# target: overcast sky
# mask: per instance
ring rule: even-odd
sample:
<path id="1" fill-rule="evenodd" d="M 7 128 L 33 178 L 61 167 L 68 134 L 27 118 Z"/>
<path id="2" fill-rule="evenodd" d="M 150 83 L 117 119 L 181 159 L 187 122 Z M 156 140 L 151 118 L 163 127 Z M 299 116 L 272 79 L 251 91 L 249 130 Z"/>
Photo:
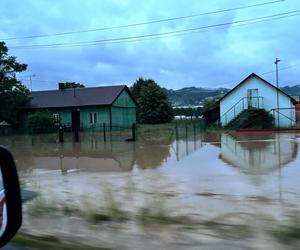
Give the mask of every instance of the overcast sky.
<path id="1" fill-rule="evenodd" d="M 66 32 L 118 26 L 221 10 L 274 1 L 274 0 L 169 0 L 60 0 L 1 0 L 0 17 L 0 39 L 17 38 L 5 41 L 10 49 L 10 54 L 17 56 L 19 61 L 28 64 L 28 70 L 20 76 L 25 84 L 29 84 L 28 75 L 36 74 L 33 80 L 33 90 L 50 89 L 57 88 L 57 82 L 72 81 L 83 83 L 87 86 L 96 86 L 116 84 L 124 84 L 131 85 L 138 77 L 151 78 L 164 87 L 176 89 L 189 86 L 204 87 L 232 87 L 253 71 L 260 74 L 275 70 L 274 60 L 278 56 L 281 60 L 279 67 L 285 69 L 279 72 L 281 86 L 300 84 L 300 44 L 300 15 L 263 22 L 238 26 L 234 24 L 215 27 L 209 31 L 202 29 L 195 33 L 149 40 L 100 44 L 87 46 L 39 48 L 27 48 L 23 46 L 63 43 L 67 45 L 71 43 L 128 37 L 168 32 L 234 22 L 298 10 L 300 10 L 300 0 L 287 0 L 266 5 L 176 20 L 122 28 L 64 35 L 31 38 L 25 39 L 20 37 L 40 35 L 48 35 Z M 275 72 L 261 75 L 270 82 L 275 83 Z"/>

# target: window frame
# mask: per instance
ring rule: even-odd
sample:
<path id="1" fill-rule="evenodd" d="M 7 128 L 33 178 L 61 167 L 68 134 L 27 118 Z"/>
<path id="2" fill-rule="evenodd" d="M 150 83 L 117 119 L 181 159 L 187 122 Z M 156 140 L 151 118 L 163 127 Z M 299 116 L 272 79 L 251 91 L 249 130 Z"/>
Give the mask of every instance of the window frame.
<path id="1" fill-rule="evenodd" d="M 89 114 L 89 118 L 90 124 L 96 124 L 97 122 L 97 112 L 90 112 Z"/>
<path id="2" fill-rule="evenodd" d="M 59 112 L 56 112 L 52 114 L 52 116 L 54 120 L 55 123 L 60 123 L 61 116 Z"/>

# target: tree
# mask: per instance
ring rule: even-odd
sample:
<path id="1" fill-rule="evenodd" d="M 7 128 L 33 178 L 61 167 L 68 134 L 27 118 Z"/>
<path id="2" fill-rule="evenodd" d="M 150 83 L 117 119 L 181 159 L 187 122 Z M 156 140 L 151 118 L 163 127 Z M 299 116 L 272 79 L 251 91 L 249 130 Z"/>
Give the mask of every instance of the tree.
<path id="1" fill-rule="evenodd" d="M 18 121 L 18 115 L 20 111 L 26 102 L 30 100 L 29 94 L 29 90 L 16 78 L 16 74 L 22 72 L 26 70 L 27 66 L 26 64 L 18 63 L 15 56 L 8 56 L 8 48 L 4 42 L 0 42 L 0 98 L 1 102 L 0 109 L 0 121 L 4 120 L 14 125 L 16 125 Z"/>
<path id="2" fill-rule="evenodd" d="M 205 112 L 215 108 L 218 107 L 219 103 L 218 105 L 218 99 L 220 98 L 207 98 L 209 99 L 205 99 L 203 102 L 202 112 L 204 113 Z"/>
<path id="3" fill-rule="evenodd" d="M 199 116 L 201 114 L 202 110 L 202 108 L 200 107 L 194 108 L 190 107 L 186 108 L 178 107 L 180 108 L 176 107 L 178 108 L 173 108 L 174 115 L 177 116 Z"/>
<path id="4" fill-rule="evenodd" d="M 53 131 L 54 125 L 54 119 L 52 115 L 52 113 L 47 110 L 42 110 L 29 114 L 28 119 L 28 129 L 34 133 L 45 133 Z"/>
<path id="5" fill-rule="evenodd" d="M 139 78 L 133 85 L 131 89 L 133 95 L 137 101 L 138 105 L 138 121 L 142 123 L 155 124 L 160 123 L 164 123 L 172 121 L 173 117 L 173 111 L 170 103 L 169 103 L 167 94 L 155 81 L 151 79 L 147 79 Z"/>
<path id="6" fill-rule="evenodd" d="M 66 83 L 62 83 L 64 84 L 64 88 L 66 89 L 71 88 L 85 88 L 85 85 L 81 84 L 82 83 L 70 82 L 64 82 Z"/>

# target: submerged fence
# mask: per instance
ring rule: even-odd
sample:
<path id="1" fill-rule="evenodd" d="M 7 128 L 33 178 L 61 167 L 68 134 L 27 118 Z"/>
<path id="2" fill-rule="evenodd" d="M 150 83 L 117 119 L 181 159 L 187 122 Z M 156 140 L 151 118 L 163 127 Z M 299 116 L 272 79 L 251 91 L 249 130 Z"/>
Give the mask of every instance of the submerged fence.
<path id="1" fill-rule="evenodd" d="M 108 142 L 112 141 L 116 142 L 129 141 L 135 141 L 139 140 L 144 141 L 168 141 L 168 142 L 176 140 L 193 140 L 203 131 L 204 123 L 202 119 L 196 119 L 192 120 L 176 120 L 170 123 L 153 125 L 149 124 L 136 124 L 134 123 L 130 126 L 123 126 L 116 124 L 111 125 L 106 123 L 98 124 L 94 124 L 87 128 L 81 127 L 77 130 L 72 129 L 71 124 L 59 124 L 52 129 L 46 132 L 24 131 L 20 132 L 16 131 L 14 134 L 19 134 L 30 135 L 34 138 L 44 137 L 57 142 L 78 142 L 87 140 L 91 137 L 97 139 L 97 141 Z"/>
<path id="2" fill-rule="evenodd" d="M 137 127 L 135 123 L 133 123 L 130 127 L 128 126 L 112 125 L 104 123 L 100 124 L 95 124 L 87 128 L 76 129 L 72 131 L 74 141 L 79 141 L 80 139 L 80 135 L 83 134 L 88 133 L 98 137 L 101 137 L 104 142 L 109 141 L 107 140 L 114 141 L 119 141 L 123 140 L 128 141 L 135 141 L 137 138 Z M 64 129 L 65 129 L 63 125 L 61 125 L 59 129 L 59 140 L 60 142 L 64 142 L 64 136 L 65 132 Z"/>
<path id="3" fill-rule="evenodd" d="M 92 126 L 90 128 L 79 131 L 72 131 L 74 141 L 80 141 L 83 136 L 90 135 L 96 137 L 104 142 L 109 141 L 135 141 L 139 139 L 146 140 L 156 139 L 169 140 L 192 139 L 198 135 L 203 129 L 204 125 L 202 120 L 198 120 L 188 121 L 190 120 L 176 121 L 167 124 L 149 125 L 138 125 L 134 123 L 130 127 L 128 126 L 111 125 L 105 123 Z M 59 141 L 63 142 L 65 138 L 65 135 L 67 135 L 70 141 L 70 133 L 68 132 L 65 133 L 62 128 L 59 132 Z M 153 131 L 157 131 L 157 133 L 153 133 Z M 159 138 L 156 138 L 156 134 Z"/>
<path id="4" fill-rule="evenodd" d="M 189 136 L 194 136 L 201 132 L 203 130 L 204 126 L 204 124 L 202 120 L 198 119 L 197 120 L 189 121 L 188 120 L 177 122 L 179 121 L 174 122 L 174 126 L 175 136 L 176 139 L 187 138 L 191 137 Z"/>

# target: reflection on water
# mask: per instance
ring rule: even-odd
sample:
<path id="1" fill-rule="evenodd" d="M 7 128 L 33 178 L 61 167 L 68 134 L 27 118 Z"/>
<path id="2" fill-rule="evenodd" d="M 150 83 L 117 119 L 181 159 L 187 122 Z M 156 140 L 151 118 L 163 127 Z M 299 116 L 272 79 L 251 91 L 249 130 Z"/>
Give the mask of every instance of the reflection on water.
<path id="1" fill-rule="evenodd" d="M 298 150 L 297 135 L 292 133 L 282 133 L 260 134 L 235 134 L 223 133 L 221 139 L 221 149 L 219 157 L 224 162 L 245 174 L 254 184 L 254 185 L 262 187 L 271 179 L 266 175 L 270 174 L 274 174 L 278 177 L 276 180 L 277 184 L 273 185 L 272 195 L 271 193 L 266 197 L 271 198 L 277 190 L 277 195 L 275 195 L 281 202 L 283 198 L 282 175 L 282 168 L 286 167 L 290 163 L 294 161 L 297 157 Z M 288 192 L 292 190 L 285 190 Z"/>
<path id="2" fill-rule="evenodd" d="M 138 136 L 138 142 L 112 141 L 103 142 L 96 134 L 82 134 L 80 143 L 73 143 L 66 138 L 66 142 L 62 144 L 56 142 L 56 136 L 26 136 L 0 137 L 0 143 L 8 146 L 15 156 L 23 185 L 39 193 L 38 197 L 24 205 L 24 220 L 23 231 L 32 235 L 53 236 L 65 241 L 74 241 L 88 245 L 127 249 L 199 249 L 199 244 L 205 249 L 249 249 L 249 242 L 256 242 L 253 249 L 283 249 L 284 245 L 277 242 L 270 233 L 277 220 L 292 209 L 300 211 L 300 179 L 299 137 L 297 133 L 267 134 L 244 134 L 215 132 L 189 133 L 179 139 L 164 130 L 154 130 Z"/>
<path id="3" fill-rule="evenodd" d="M 175 155 L 177 160 L 179 161 L 187 157 L 192 153 L 197 151 L 207 143 L 213 142 L 220 143 L 221 134 L 212 133 L 198 134 L 189 135 L 185 138 L 177 139 L 173 137 L 156 141 L 141 137 L 138 142 L 113 141 L 103 142 L 101 136 L 89 135 L 85 135 L 82 141 L 77 143 L 69 141 L 62 144 L 56 142 L 55 136 L 18 136 L 4 137 L 0 138 L 0 143 L 8 147 L 13 153 L 16 160 L 19 171 L 26 171 L 34 169 L 39 169 L 60 170 L 64 173 L 69 170 L 100 171 L 130 171 L 135 167 L 144 169 L 161 167 L 172 155 Z"/>
<path id="4" fill-rule="evenodd" d="M 277 170 L 291 162 L 297 157 L 298 145 L 296 142 L 296 135 L 287 133 L 259 134 L 239 134 L 235 135 L 223 133 L 221 139 L 221 149 L 220 158 L 225 162 L 249 174 L 265 174 L 272 171 Z"/>
<path id="5" fill-rule="evenodd" d="M 138 142 L 112 141 L 104 142 L 100 136 L 86 135 L 82 141 L 77 143 L 69 141 L 62 144 L 57 142 L 50 136 L 43 137 L 39 136 L 32 137 L 30 136 L 20 136 L 12 137 L 10 141 L 8 137 L 1 138 L 6 140 L 1 142 L 9 148 L 13 153 L 15 157 L 19 171 L 28 171 L 34 169 L 61 170 L 63 174 L 71 170 L 94 171 L 129 171 L 136 167 L 142 169 L 157 168 L 162 166 L 171 155 L 175 155 L 178 162 L 204 146 L 203 142 L 220 141 L 220 135 L 209 133 L 205 134 L 195 134 L 183 139 L 170 138 L 157 142 L 141 138 Z"/>

